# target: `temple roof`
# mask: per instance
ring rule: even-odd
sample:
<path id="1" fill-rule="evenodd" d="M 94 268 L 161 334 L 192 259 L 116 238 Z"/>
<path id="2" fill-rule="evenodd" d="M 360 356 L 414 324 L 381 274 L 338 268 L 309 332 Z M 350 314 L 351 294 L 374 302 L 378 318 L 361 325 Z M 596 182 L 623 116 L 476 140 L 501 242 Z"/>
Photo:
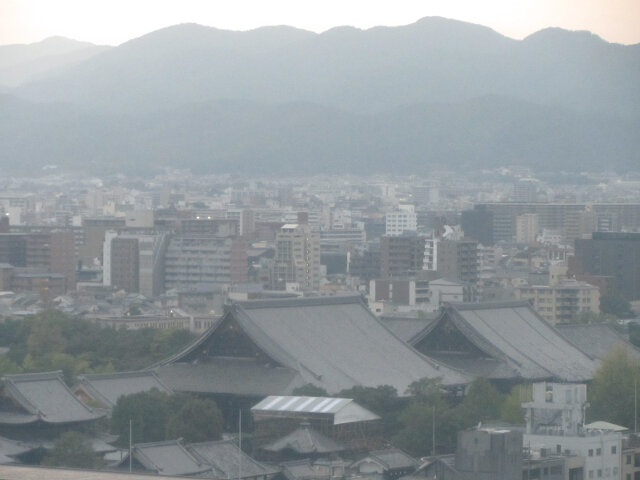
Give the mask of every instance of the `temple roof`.
<path id="1" fill-rule="evenodd" d="M 326 297 L 266 300 L 232 303 L 223 318 L 191 345 L 176 355 L 160 363 L 159 366 L 194 361 L 195 352 L 206 350 L 206 344 L 215 336 L 218 327 L 231 318 L 247 336 L 274 364 L 296 372 L 303 384 L 310 383 L 333 393 L 359 385 L 366 386 L 392 385 L 402 396 L 410 384 L 425 377 L 442 379 L 443 385 L 466 385 L 472 380 L 463 373 L 427 358 L 408 346 L 377 320 L 364 304 L 361 296 Z M 270 394 L 280 394 L 288 392 L 273 388 Z M 158 368 L 159 375 L 164 379 L 163 368 Z"/>
<path id="2" fill-rule="evenodd" d="M 337 452 L 345 450 L 345 446 L 311 428 L 310 424 L 302 424 L 300 427 L 281 438 L 261 447 L 264 450 L 272 452 L 281 452 L 287 450 L 291 450 L 300 455 L 319 454 L 324 454 Z"/>
<path id="3" fill-rule="evenodd" d="M 167 393 L 172 393 L 171 389 L 165 385 L 153 371 L 136 371 L 132 372 L 127 372 L 87 375 L 78 376 L 78 384 L 74 386 L 74 390 L 81 386 L 96 400 L 100 402 L 107 407 L 113 408 L 120 397 L 154 389 Z"/>
<path id="4" fill-rule="evenodd" d="M 574 345 L 536 313 L 527 302 L 506 302 L 501 303 L 469 304 L 449 304 L 443 311 L 440 317 L 411 340 L 412 344 L 427 355 L 431 355 L 464 369 L 470 373 L 479 373 L 477 369 L 491 366 L 473 365 L 473 358 L 464 358 L 464 352 L 431 351 L 425 348 L 427 338 L 447 321 L 448 328 L 454 328 L 487 358 L 498 360 L 504 364 L 497 370 L 498 376 L 488 378 L 509 378 L 509 372 L 513 372 L 512 376 L 530 380 L 539 379 L 556 379 L 564 381 L 585 381 L 591 379 L 599 363 Z"/>
<path id="5" fill-rule="evenodd" d="M 165 475 L 180 475 L 213 478 L 231 478 L 266 477 L 276 474 L 279 469 L 256 461 L 243 452 L 240 452 L 237 445 L 231 441 L 227 440 L 187 444 L 178 439 L 158 442 L 135 444 L 133 448 L 133 457 L 147 470 Z M 129 463 L 128 454 L 120 463 L 121 468 Z"/>
<path id="6" fill-rule="evenodd" d="M 43 422 L 57 424 L 90 421 L 101 417 L 105 414 L 96 412 L 82 403 L 71 391 L 64 382 L 62 372 L 57 370 L 56 372 L 21 374 L 17 375 L 7 375 L 3 377 L 5 395 L 10 396 L 23 411 L 8 411 L 0 412 L 0 423 L 13 424 L 22 424 L 33 423 L 39 420 Z"/>
<path id="7" fill-rule="evenodd" d="M 589 355 L 598 359 L 602 359 L 618 346 L 624 347 L 628 355 L 635 361 L 640 361 L 640 350 L 632 344 L 620 333 L 612 325 L 605 323 L 594 323 L 592 324 L 562 324 L 556 325 L 556 329 L 560 331 L 563 336 L 576 345 L 584 352 Z"/>

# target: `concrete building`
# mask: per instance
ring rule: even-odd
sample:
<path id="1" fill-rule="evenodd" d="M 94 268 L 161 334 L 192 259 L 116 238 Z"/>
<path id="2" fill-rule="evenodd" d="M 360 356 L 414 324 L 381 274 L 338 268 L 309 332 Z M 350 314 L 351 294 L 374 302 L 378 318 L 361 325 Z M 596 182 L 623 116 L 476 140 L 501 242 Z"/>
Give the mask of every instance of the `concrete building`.
<path id="1" fill-rule="evenodd" d="M 539 232 L 538 214 L 524 214 L 516 217 L 516 243 L 531 245 L 536 242 L 536 238 Z"/>
<path id="2" fill-rule="evenodd" d="M 119 234 L 113 230 L 105 233 L 105 240 L 103 248 L 103 285 L 121 288 L 128 292 L 137 292 L 148 298 L 153 298 L 164 291 L 164 255 L 168 241 L 167 233 L 143 234 Z"/>
<path id="3" fill-rule="evenodd" d="M 470 240 L 443 240 L 438 243 L 437 250 L 437 271 L 445 278 L 458 280 L 464 283 L 476 283 L 478 279 L 478 245 L 476 241 Z"/>
<path id="4" fill-rule="evenodd" d="M 274 288 L 283 289 L 287 283 L 296 283 L 302 291 L 317 290 L 320 285 L 320 244 L 318 232 L 312 231 L 309 225 L 304 223 L 285 224 L 277 234 L 275 243 L 276 247 L 274 269 Z"/>
<path id="5" fill-rule="evenodd" d="M 599 313 L 600 293 L 598 288 L 585 282 L 565 279 L 556 284 L 546 285 L 529 285 L 515 288 L 517 299 L 529 301 L 537 312 L 551 324 L 569 322 L 577 314 L 588 312 Z"/>
<path id="6" fill-rule="evenodd" d="M 621 466 L 622 436 L 620 432 L 608 431 L 600 429 L 592 430 L 585 427 L 584 421 L 587 405 L 587 389 L 585 384 L 569 384 L 545 382 L 533 383 L 533 401 L 522 404 L 526 411 L 526 432 L 523 438 L 524 445 L 529 445 L 533 448 L 545 448 L 552 452 L 578 455 L 585 458 L 584 479 L 608 478 L 614 480 L 621 480 Z"/>
<path id="7" fill-rule="evenodd" d="M 170 239 L 165 255 L 164 280 L 164 289 L 169 290 L 175 288 L 182 292 L 207 287 L 212 291 L 217 288 L 228 286 L 235 283 L 246 283 L 248 270 L 246 241 L 241 237 L 224 237 L 209 235 L 179 235 Z"/>
<path id="8" fill-rule="evenodd" d="M 502 202 L 500 203 L 480 203 L 475 205 L 473 210 L 463 212 L 462 219 L 462 226 L 466 235 L 487 245 L 502 241 L 512 242 L 516 234 L 516 218 L 520 215 L 529 213 L 539 215 L 539 228 L 561 231 L 565 241 L 572 241 L 582 233 L 579 229 L 580 223 L 579 212 L 593 211 L 598 223 L 610 230 L 619 231 L 624 228 L 634 230 L 640 228 L 640 204 L 597 204 L 571 203 L 537 203 L 515 202 Z M 586 227 L 590 224 L 588 215 L 582 217 L 582 224 Z"/>
<path id="9" fill-rule="evenodd" d="M 591 239 L 579 239 L 575 241 L 575 258 L 573 264 L 572 273 L 605 276 L 615 277 L 615 291 L 622 295 L 628 300 L 640 300 L 640 233 L 630 233 L 596 232 Z"/>
<path id="10" fill-rule="evenodd" d="M 405 232 L 417 232 L 417 217 L 415 211 L 415 207 L 412 205 L 400 205 L 398 210 L 386 214 L 385 221 L 385 234 L 390 236 L 401 235 Z"/>
<path id="11" fill-rule="evenodd" d="M 386 235 L 380 238 L 380 276 L 383 278 L 390 278 L 396 276 L 403 276 L 410 275 L 423 270 L 425 253 L 425 237 L 420 235 L 407 233 L 403 235 Z"/>

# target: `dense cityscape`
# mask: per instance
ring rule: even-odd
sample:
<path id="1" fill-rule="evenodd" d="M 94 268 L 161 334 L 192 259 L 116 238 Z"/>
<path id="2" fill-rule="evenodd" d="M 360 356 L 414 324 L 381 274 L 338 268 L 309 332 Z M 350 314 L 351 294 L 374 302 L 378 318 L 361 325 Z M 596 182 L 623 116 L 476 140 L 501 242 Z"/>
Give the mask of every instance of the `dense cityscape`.
<path id="1" fill-rule="evenodd" d="M 208 1 L 0 0 L 0 480 L 131 480 L 203 478 L 225 480 L 640 480 L 638 397 L 640 365 L 640 6 L 637 0 L 541 2 L 537 0 L 323 1 Z"/>
<path id="2" fill-rule="evenodd" d="M 640 336 L 636 322 L 640 288 L 640 177 L 582 173 L 551 178 L 517 165 L 465 175 L 440 170 L 427 177 L 375 177 L 244 178 L 229 175 L 199 176 L 173 169 L 153 178 L 87 177 L 51 172 L 36 178 L 6 178 L 1 185 L 0 280 L 3 348 L 4 398 L 0 415 L 5 456 L 10 463 L 39 463 L 208 477 L 358 478 L 362 477 L 477 478 L 635 478 L 640 454 L 634 396 Z M 69 454 L 54 454 L 64 440 L 73 444 L 74 433 L 93 440 L 78 465 Z M 91 351 L 91 336 L 97 336 L 110 352 Z M 245 461 L 239 456 L 238 428 L 243 431 Z"/>

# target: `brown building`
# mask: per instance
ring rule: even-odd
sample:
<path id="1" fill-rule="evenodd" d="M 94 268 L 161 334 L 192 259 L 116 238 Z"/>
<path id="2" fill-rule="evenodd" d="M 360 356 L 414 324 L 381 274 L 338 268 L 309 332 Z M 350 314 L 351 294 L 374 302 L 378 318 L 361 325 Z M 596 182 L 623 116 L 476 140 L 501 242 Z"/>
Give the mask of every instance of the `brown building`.
<path id="1" fill-rule="evenodd" d="M 383 278 L 388 278 L 396 276 L 406 276 L 422 270 L 424 265 L 425 245 L 426 237 L 415 235 L 386 236 L 382 236 L 380 242 L 380 276 Z"/>
<path id="2" fill-rule="evenodd" d="M 444 278 L 451 279 L 455 279 L 467 283 L 475 283 L 478 279 L 478 243 L 472 240 L 443 240 L 437 243 L 437 270 Z"/>
<path id="3" fill-rule="evenodd" d="M 117 237 L 112 240 L 111 247 L 111 285 L 118 289 L 122 289 L 128 292 L 139 292 L 139 257 L 138 240 L 135 238 L 121 238 Z"/>

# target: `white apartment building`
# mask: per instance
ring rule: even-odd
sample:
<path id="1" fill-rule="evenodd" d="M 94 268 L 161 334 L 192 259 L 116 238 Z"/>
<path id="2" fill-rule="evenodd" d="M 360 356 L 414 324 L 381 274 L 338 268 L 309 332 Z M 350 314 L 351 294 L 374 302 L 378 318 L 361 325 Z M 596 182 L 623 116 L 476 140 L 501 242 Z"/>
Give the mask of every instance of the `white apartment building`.
<path id="1" fill-rule="evenodd" d="M 526 411 L 526 432 L 523 437 L 524 446 L 533 449 L 543 448 L 552 453 L 578 455 L 585 458 L 584 480 L 597 479 L 621 480 L 621 472 L 622 435 L 618 432 L 603 430 L 592 430 L 585 428 L 584 422 L 585 410 L 588 406 L 587 399 L 587 389 L 585 384 L 568 384 L 545 382 L 533 383 L 533 401 L 522 404 Z"/>
<path id="2" fill-rule="evenodd" d="M 393 236 L 401 235 L 406 231 L 417 231 L 417 216 L 415 212 L 415 207 L 412 205 L 400 205 L 397 211 L 388 212 L 385 217 L 385 234 Z"/>

